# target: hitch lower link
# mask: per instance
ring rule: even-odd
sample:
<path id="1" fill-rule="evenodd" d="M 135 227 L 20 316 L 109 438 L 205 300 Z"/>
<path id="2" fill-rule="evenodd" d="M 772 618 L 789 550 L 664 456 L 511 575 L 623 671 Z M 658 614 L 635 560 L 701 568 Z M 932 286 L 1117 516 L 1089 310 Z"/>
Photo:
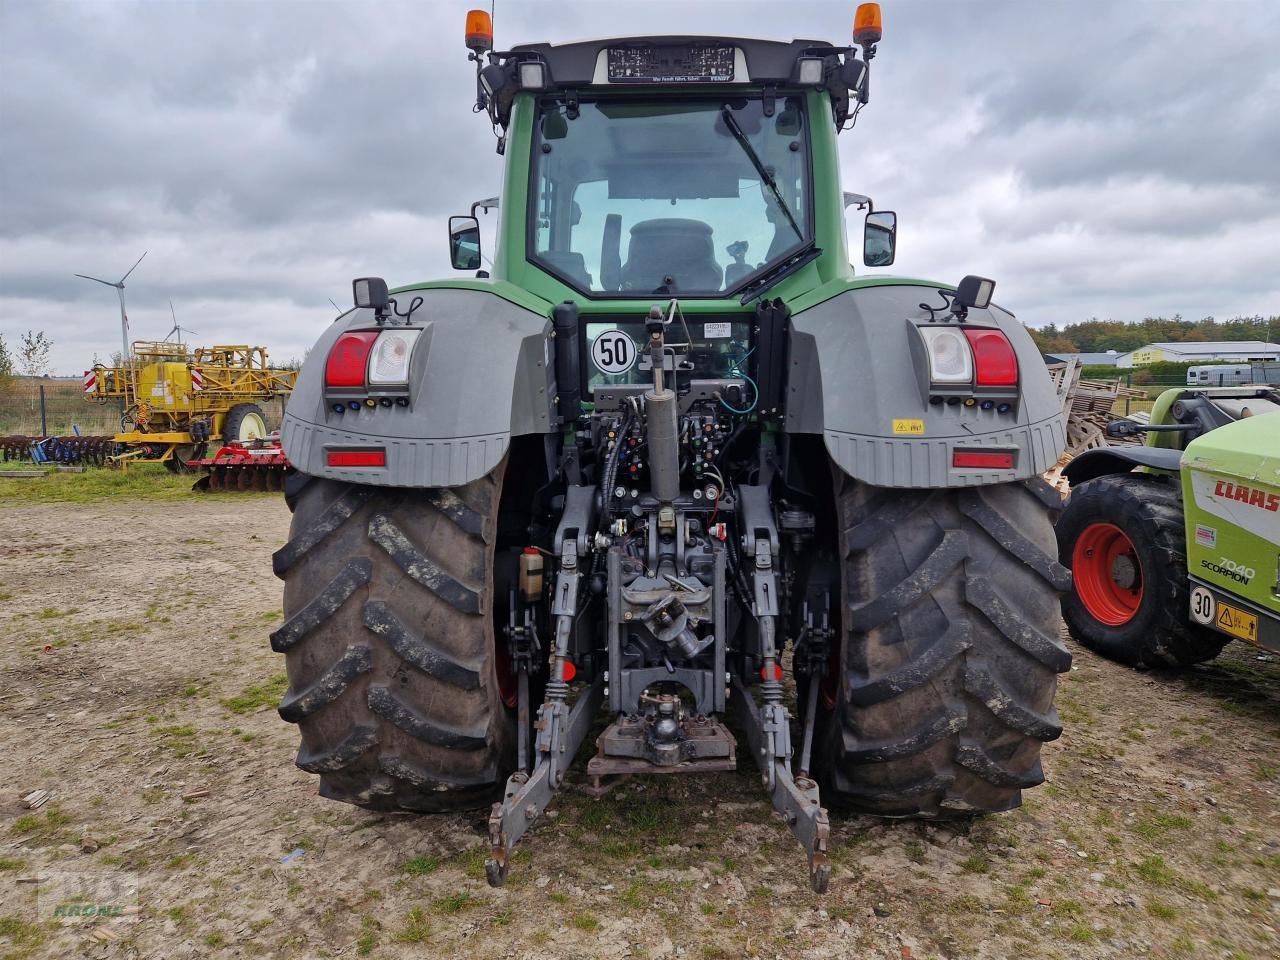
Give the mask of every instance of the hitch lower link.
<path id="1" fill-rule="evenodd" d="M 830 878 L 829 848 L 830 828 L 827 811 L 821 804 L 817 783 L 807 776 L 808 748 L 811 743 L 818 684 L 812 683 L 804 737 L 806 747 L 800 777 L 793 777 L 791 770 L 792 749 L 788 711 L 783 703 L 775 637 L 778 608 L 775 577 L 768 540 L 760 539 L 755 542 L 754 613 L 758 621 L 763 663 L 762 705 L 758 705 L 737 674 L 732 676 L 733 700 L 751 751 L 761 771 L 762 781 L 776 810 L 782 814 L 789 828 L 808 854 L 810 886 L 817 893 L 826 893 Z"/>
<path id="2" fill-rule="evenodd" d="M 581 578 L 577 541 L 566 537 L 561 546 L 552 610 L 555 625 L 550 678 L 546 686 L 546 699 L 539 710 L 531 771 L 525 764 L 527 751 L 521 748 L 520 767 L 508 780 L 502 801 L 494 803 L 489 820 L 490 856 L 484 865 L 489 885 L 499 887 L 505 882 L 512 849 L 550 804 L 603 701 L 603 678 L 597 678 L 570 707 L 567 701 L 568 684 L 564 681 L 564 666 L 576 611 Z M 522 674 L 519 689 L 519 717 L 528 717 L 527 659 L 518 666 Z"/>

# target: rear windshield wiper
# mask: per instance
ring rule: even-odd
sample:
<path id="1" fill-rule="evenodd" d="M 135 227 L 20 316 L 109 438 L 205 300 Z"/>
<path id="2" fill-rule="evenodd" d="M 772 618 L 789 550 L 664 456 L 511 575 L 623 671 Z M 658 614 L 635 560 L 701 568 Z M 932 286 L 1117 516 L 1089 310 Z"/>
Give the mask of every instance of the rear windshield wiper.
<path id="1" fill-rule="evenodd" d="M 744 305 L 761 295 L 771 287 L 821 255 L 822 251 L 816 247 L 816 241 L 810 239 L 804 246 L 757 277 L 742 288 L 742 296 L 740 302 Z"/>
<path id="2" fill-rule="evenodd" d="M 789 207 L 782 196 L 774 176 L 765 166 L 754 148 L 732 114 L 732 110 L 727 105 L 722 108 L 722 116 L 727 127 L 748 157 L 760 178 L 770 189 L 775 200 L 786 217 L 799 239 L 804 240 L 803 233 Z"/>

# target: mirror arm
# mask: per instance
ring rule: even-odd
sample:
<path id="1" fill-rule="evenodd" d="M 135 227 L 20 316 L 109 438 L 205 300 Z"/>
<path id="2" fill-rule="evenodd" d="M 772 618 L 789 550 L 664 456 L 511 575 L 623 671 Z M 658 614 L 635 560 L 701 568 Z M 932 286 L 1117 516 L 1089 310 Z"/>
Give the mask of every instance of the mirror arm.
<path id="1" fill-rule="evenodd" d="M 477 210 L 482 210 L 487 214 L 491 209 L 495 209 L 499 207 L 499 197 L 490 197 L 490 198 L 479 200 L 472 203 L 470 207 L 470 216 L 478 221 Z"/>

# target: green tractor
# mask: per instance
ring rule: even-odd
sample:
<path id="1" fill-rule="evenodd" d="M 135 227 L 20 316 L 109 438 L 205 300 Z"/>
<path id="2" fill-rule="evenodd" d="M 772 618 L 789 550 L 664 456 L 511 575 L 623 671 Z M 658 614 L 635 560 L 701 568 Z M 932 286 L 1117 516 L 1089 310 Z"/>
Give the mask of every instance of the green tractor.
<path id="1" fill-rule="evenodd" d="M 1234 638 L 1280 653 L 1280 391 L 1273 387 L 1170 389 L 1157 398 L 1149 425 L 1117 420 L 1107 427 L 1113 437 L 1146 432 L 1146 445 L 1104 447 L 1078 455 L 1063 471 L 1073 491 L 1057 525 L 1061 562 L 1073 571 L 1073 589 L 1063 602 L 1063 615 L 1073 636 L 1098 653 L 1136 667 L 1185 666 L 1213 659 Z"/>
<path id="2" fill-rule="evenodd" d="M 467 17 L 479 108 L 493 124 L 505 165 L 503 194 L 450 221 L 452 264 L 471 276 L 389 288 L 377 277 L 353 281 L 355 307 L 329 326 L 303 365 L 282 426 L 282 444 L 297 472 L 285 491 L 294 514 L 289 543 L 274 556 L 287 614 L 271 643 L 286 659 L 290 686 L 279 713 L 302 730 L 297 765 L 319 776 L 321 795 L 378 810 L 448 811 L 490 802 L 488 880 L 503 883 L 513 846 L 549 806 L 593 724 L 604 724 L 584 774 L 601 791 L 624 776 L 734 770 L 743 750 L 808 856 L 812 887 L 827 886 L 829 821 L 823 798 L 878 815 L 944 817 L 1012 809 L 1041 780 L 1040 745 L 1061 733 L 1053 704 L 1057 676 L 1071 661 L 1059 636 L 1060 596 L 1070 579 L 1056 559 L 1051 516 L 1060 504 L 1039 478 L 1066 445 L 1061 406 L 1030 337 L 1013 315 L 991 303 L 993 281 L 969 276 L 957 285 L 853 272 L 845 216 L 865 209 L 863 263 L 893 263 L 897 218 L 840 189 L 837 137 L 868 101 L 868 68 L 881 33 L 877 6 L 859 7 L 852 46 L 689 35 L 493 48 L 485 13 Z M 498 243 L 486 270 L 476 210 L 499 208 Z M 787 673 L 798 691 L 794 718 L 783 692 Z"/>

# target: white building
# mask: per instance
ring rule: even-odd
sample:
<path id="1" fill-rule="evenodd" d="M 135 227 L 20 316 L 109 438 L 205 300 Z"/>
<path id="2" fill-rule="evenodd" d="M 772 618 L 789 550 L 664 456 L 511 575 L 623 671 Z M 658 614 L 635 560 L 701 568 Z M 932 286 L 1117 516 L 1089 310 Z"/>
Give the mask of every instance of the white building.
<path id="1" fill-rule="evenodd" d="M 1176 362 L 1207 362 L 1240 363 L 1275 361 L 1280 360 L 1280 345 L 1259 341 L 1232 341 L 1200 342 L 1189 341 L 1152 343 L 1117 357 L 1116 367 L 1129 368 L 1163 361 Z"/>

